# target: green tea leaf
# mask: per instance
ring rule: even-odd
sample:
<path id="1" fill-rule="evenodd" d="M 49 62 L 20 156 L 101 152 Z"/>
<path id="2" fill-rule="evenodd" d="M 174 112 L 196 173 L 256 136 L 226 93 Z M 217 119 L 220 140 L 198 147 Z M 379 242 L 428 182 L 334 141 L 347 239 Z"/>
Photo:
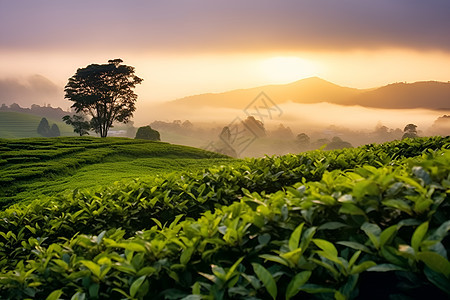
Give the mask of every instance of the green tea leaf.
<path id="1" fill-rule="evenodd" d="M 376 249 L 379 249 L 380 247 L 380 241 L 379 236 L 381 232 L 381 230 L 378 225 L 366 222 L 361 226 L 361 230 L 363 230 L 369 238 L 372 243 Z"/>
<path id="2" fill-rule="evenodd" d="M 350 274 L 358 274 L 368 269 L 369 268 L 373 267 L 377 264 L 375 262 L 371 261 L 366 261 L 358 265 L 353 266 L 350 272 Z"/>
<path id="3" fill-rule="evenodd" d="M 319 230 L 333 230 L 342 228 L 347 227 L 349 227 L 349 225 L 339 222 L 327 222 L 316 228 Z"/>
<path id="4" fill-rule="evenodd" d="M 243 257 L 242 257 L 238 259 L 232 266 L 228 271 L 225 278 L 227 281 L 233 276 L 235 271 L 238 266 L 242 261 L 245 258 Z"/>
<path id="5" fill-rule="evenodd" d="M 293 297 L 300 291 L 302 286 L 307 282 L 310 277 L 312 273 L 311 271 L 304 271 L 295 275 L 288 285 L 286 291 L 285 299 L 287 300 Z"/>
<path id="6" fill-rule="evenodd" d="M 301 290 L 311 294 L 322 293 L 335 293 L 336 290 L 331 288 L 325 287 L 321 285 L 313 284 L 307 284 L 309 283 L 305 284 L 300 288 Z"/>
<path id="7" fill-rule="evenodd" d="M 436 272 L 440 273 L 444 275 L 448 278 L 450 277 L 450 262 L 445 258 L 434 252 L 426 251 L 425 252 L 421 252 L 417 253 L 417 258 L 425 263 L 428 267 Z"/>
<path id="8" fill-rule="evenodd" d="M 283 258 L 279 256 L 267 254 L 262 254 L 264 255 L 259 255 L 259 257 L 263 258 L 263 259 L 271 261 L 282 264 L 282 265 L 289 266 L 289 265 L 288 261 Z"/>
<path id="9" fill-rule="evenodd" d="M 261 265 L 256 263 L 252 263 L 252 264 L 254 271 L 257 276 L 262 282 L 264 286 L 273 299 L 276 299 L 277 295 L 277 286 L 274 279 L 269 271 Z"/>
<path id="10" fill-rule="evenodd" d="M 367 271 L 380 272 L 399 271 L 405 271 L 405 269 L 397 265 L 391 264 L 380 264 L 371 267 L 366 270 Z"/>
<path id="11" fill-rule="evenodd" d="M 425 222 L 423 223 L 416 228 L 418 229 L 415 230 L 411 239 L 411 245 L 414 250 L 417 253 L 419 251 L 419 247 L 423 239 L 428 230 L 429 223 L 427 222 Z"/>
<path id="12" fill-rule="evenodd" d="M 293 232 L 290 237 L 289 242 L 289 247 L 290 251 L 297 249 L 299 244 L 302 231 L 304 224 L 305 223 L 301 223 Z"/>
<path id="13" fill-rule="evenodd" d="M 450 280 L 444 276 L 444 275 L 434 271 L 429 268 L 425 268 L 424 270 L 425 276 L 426 274 L 427 279 L 440 289 L 450 296 Z"/>
<path id="14" fill-rule="evenodd" d="M 58 300 L 63 293 L 64 292 L 60 289 L 58 290 L 56 290 L 49 294 L 49 296 L 45 299 L 48 300 Z"/>
<path id="15" fill-rule="evenodd" d="M 379 239 L 380 247 L 381 248 L 385 245 L 387 241 L 389 241 L 396 231 L 397 229 L 397 225 L 392 225 L 381 232 Z"/>
<path id="16" fill-rule="evenodd" d="M 313 242 L 320 248 L 325 252 L 331 256 L 336 257 L 338 256 L 338 252 L 334 245 L 332 243 L 322 239 L 312 239 Z"/>
<path id="17" fill-rule="evenodd" d="M 89 269 L 95 276 L 100 277 L 100 275 L 101 271 L 100 266 L 95 263 L 91 261 L 85 260 L 81 260 L 80 263 L 81 263 Z"/>
<path id="18" fill-rule="evenodd" d="M 448 231 L 450 231 L 450 220 L 447 221 L 441 224 L 429 238 L 429 239 L 433 240 L 442 241 L 445 237 L 446 236 Z"/>
<path id="19" fill-rule="evenodd" d="M 131 297 L 134 297 L 139 290 L 139 289 L 145 280 L 146 279 L 146 275 L 143 275 L 134 281 L 130 287 L 130 291 L 129 292 Z"/>
<path id="20" fill-rule="evenodd" d="M 184 265 L 186 265 L 189 261 L 192 255 L 195 250 L 195 248 L 194 247 L 191 247 L 184 249 L 181 255 L 180 256 L 180 263 Z"/>
<path id="21" fill-rule="evenodd" d="M 350 203 L 343 203 L 340 209 L 339 208 L 339 213 L 342 214 L 359 215 L 366 216 L 366 215 L 363 210 L 354 204 Z"/>
<path id="22" fill-rule="evenodd" d="M 97 299 L 98 297 L 99 288 L 99 284 L 98 283 L 94 283 L 89 286 L 89 296 L 92 298 Z"/>
<path id="23" fill-rule="evenodd" d="M 404 212 L 410 215 L 414 214 L 413 213 L 413 211 L 411 207 L 406 201 L 399 199 L 388 199 L 390 200 L 386 200 L 382 201 L 382 204 L 386 206 L 394 208 Z"/>
<path id="24" fill-rule="evenodd" d="M 71 300 L 85 300 L 86 298 L 86 294 L 82 292 L 78 292 L 74 294 L 71 298 Z"/>
<path id="25" fill-rule="evenodd" d="M 350 248 L 357 250 L 359 250 L 363 251 L 367 253 L 372 253 L 370 249 L 366 246 L 362 244 L 356 242 L 348 241 L 340 241 L 336 243 L 342 245 L 343 245 Z"/>

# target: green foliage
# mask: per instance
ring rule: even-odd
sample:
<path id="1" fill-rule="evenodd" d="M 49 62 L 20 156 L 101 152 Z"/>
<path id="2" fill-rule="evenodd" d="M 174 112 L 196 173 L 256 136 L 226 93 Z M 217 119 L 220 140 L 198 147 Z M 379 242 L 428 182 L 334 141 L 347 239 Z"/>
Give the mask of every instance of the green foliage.
<path id="1" fill-rule="evenodd" d="M 135 139 L 142 139 L 154 141 L 160 141 L 160 135 L 158 131 L 154 130 L 149 126 L 143 126 L 145 127 L 140 127 L 137 131 Z"/>
<path id="2" fill-rule="evenodd" d="M 73 126 L 73 129 L 75 133 L 76 133 L 80 135 L 78 136 L 89 135 L 89 132 L 88 132 L 91 127 L 89 122 L 85 120 L 83 116 L 74 114 L 76 115 L 71 116 L 69 115 L 64 116 L 62 119 L 66 124 Z"/>
<path id="3" fill-rule="evenodd" d="M 450 264 L 448 259 L 450 220 L 450 159 L 449 140 L 442 138 L 419 139 L 327 152 L 316 151 L 303 154 L 248 160 L 235 165 L 216 167 L 197 172 L 171 175 L 149 181 L 135 181 L 92 190 L 76 191 L 56 197 L 6 209 L 0 216 L 0 294 L 6 298 L 44 298 L 181 299 L 268 299 L 301 297 L 316 299 L 388 298 L 392 294 L 399 298 L 415 298 L 425 295 L 434 299 L 449 296 Z"/>

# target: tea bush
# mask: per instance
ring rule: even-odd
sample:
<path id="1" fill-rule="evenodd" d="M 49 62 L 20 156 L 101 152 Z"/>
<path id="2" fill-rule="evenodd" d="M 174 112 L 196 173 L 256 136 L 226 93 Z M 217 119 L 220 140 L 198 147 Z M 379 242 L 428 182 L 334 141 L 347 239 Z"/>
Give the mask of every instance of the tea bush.
<path id="1" fill-rule="evenodd" d="M 0 216 L 0 295 L 5 298 L 72 299 L 98 298 L 125 299 L 288 299 L 299 297 L 318 299 L 421 298 L 446 299 L 450 294 L 450 263 L 448 259 L 450 220 L 450 154 L 448 138 L 424 138 L 329 152 L 315 151 L 302 154 L 248 160 L 233 166 L 221 166 L 198 172 L 172 175 L 149 182 L 136 180 L 107 187 L 73 192 L 25 205 L 17 205 L 3 211 Z"/>

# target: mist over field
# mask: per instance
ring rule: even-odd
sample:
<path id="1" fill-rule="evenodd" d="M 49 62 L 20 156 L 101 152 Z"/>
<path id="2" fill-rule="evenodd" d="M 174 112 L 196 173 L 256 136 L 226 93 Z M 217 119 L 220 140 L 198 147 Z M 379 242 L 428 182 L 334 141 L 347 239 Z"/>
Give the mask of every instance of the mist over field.
<path id="1" fill-rule="evenodd" d="M 263 120 L 267 127 L 272 127 L 281 123 L 298 131 L 307 131 L 327 128 L 332 125 L 339 127 L 345 127 L 356 131 L 363 130 L 371 130 L 380 124 L 384 125 L 390 128 L 403 128 L 408 123 L 414 123 L 423 130 L 429 128 L 438 117 L 450 111 L 446 110 L 439 111 L 424 109 L 380 109 L 357 106 L 346 106 L 327 103 L 307 104 L 289 103 L 278 105 L 282 112 L 281 116 L 274 114 L 269 117 L 267 111 L 261 110 L 260 112 L 263 117 L 255 115 L 255 118 Z M 170 121 L 175 120 L 187 120 L 198 123 L 223 124 L 227 124 L 237 117 L 244 118 L 247 116 L 243 109 L 221 108 L 204 107 L 198 108 L 192 108 L 171 106 L 169 107 L 154 105 L 156 106 L 146 106 L 136 113 L 135 122 L 139 124 L 147 123 L 152 120 Z"/>
<path id="2" fill-rule="evenodd" d="M 136 113 L 135 124 L 149 124 L 154 128 L 160 131 L 162 140 L 175 143 L 204 148 L 210 144 L 220 142 L 220 136 L 224 126 L 231 127 L 251 116 L 262 122 L 266 131 L 264 136 L 259 136 L 242 151 L 240 156 L 258 156 L 278 154 L 295 153 L 320 147 L 325 144 L 329 144 L 333 138 L 337 137 L 354 147 L 369 143 L 380 143 L 402 138 L 404 128 L 408 124 L 416 124 L 419 136 L 445 135 L 449 128 L 436 128 L 435 123 L 437 119 L 450 112 L 449 110 L 411 109 L 388 109 L 370 108 L 358 106 L 348 106 L 326 103 L 303 104 L 288 102 L 269 108 L 260 108 L 258 112 L 251 110 L 240 109 L 209 107 L 190 107 L 179 105 L 166 105 L 150 106 L 143 108 Z M 297 143 L 297 135 L 304 133 L 310 138 L 310 147 L 303 147 Z M 192 124 L 185 128 L 187 121 Z M 146 112 L 144 116 L 139 112 Z"/>

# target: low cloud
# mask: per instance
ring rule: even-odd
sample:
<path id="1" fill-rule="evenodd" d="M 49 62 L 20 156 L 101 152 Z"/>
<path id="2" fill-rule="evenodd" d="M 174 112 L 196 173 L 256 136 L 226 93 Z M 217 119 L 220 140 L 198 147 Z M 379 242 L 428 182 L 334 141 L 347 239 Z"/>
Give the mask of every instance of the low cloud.
<path id="1" fill-rule="evenodd" d="M 0 103 L 8 105 L 15 103 L 27 108 L 33 104 L 50 104 L 54 106 L 59 106 L 64 104 L 63 97 L 63 88 L 58 86 L 44 76 L 36 74 L 23 79 L 11 78 L 0 79 Z"/>
<path id="2" fill-rule="evenodd" d="M 264 120 L 266 128 L 275 128 L 282 124 L 291 128 L 294 133 L 318 131 L 325 130 L 331 126 L 338 128 L 344 128 L 354 131 L 372 131 L 381 124 L 393 129 L 400 128 L 402 131 L 406 124 L 413 123 L 417 125 L 419 130 L 428 131 L 436 119 L 450 111 L 441 111 L 422 109 L 380 109 L 357 106 L 345 106 L 326 103 L 308 104 L 286 103 L 278 106 L 282 112 L 281 116 L 275 115 Z M 163 105 L 141 105 L 136 112 L 134 120 L 136 124 L 147 125 L 156 120 L 170 122 L 174 120 L 187 120 L 199 124 L 214 124 L 214 126 L 226 126 L 236 118 L 245 119 L 247 116 L 243 109 L 228 109 L 207 107 L 190 109 L 185 106 Z"/>

